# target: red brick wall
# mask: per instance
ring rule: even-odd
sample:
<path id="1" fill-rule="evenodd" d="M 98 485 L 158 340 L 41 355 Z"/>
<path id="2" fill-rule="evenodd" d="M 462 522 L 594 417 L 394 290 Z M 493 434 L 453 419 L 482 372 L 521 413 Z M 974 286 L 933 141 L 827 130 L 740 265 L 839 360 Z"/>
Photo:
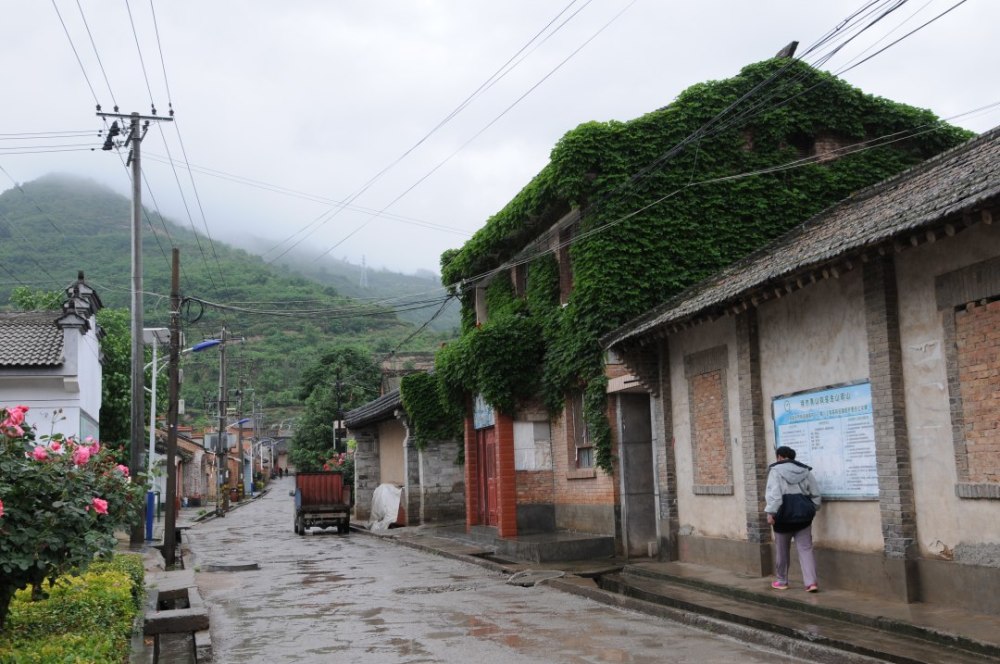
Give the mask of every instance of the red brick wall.
<path id="1" fill-rule="evenodd" d="M 724 406 L 723 390 L 721 371 L 715 370 L 691 377 L 691 390 L 695 463 L 695 483 L 701 485 L 724 485 L 729 483 L 727 449 L 725 437 Z"/>
<path id="2" fill-rule="evenodd" d="M 516 475 L 517 487 L 517 504 L 547 504 L 552 503 L 553 473 L 550 469 L 540 471 L 517 471 Z"/>
<path id="3" fill-rule="evenodd" d="M 497 412 L 496 416 L 497 456 L 497 486 L 498 534 L 502 537 L 512 537 L 517 535 L 517 514 L 516 510 L 517 492 L 514 452 L 513 419 L 509 416 Z"/>
<path id="4" fill-rule="evenodd" d="M 965 427 L 966 454 L 968 465 L 968 481 L 975 483 L 1000 483 L 1000 429 L 997 424 L 1000 413 L 1000 300 L 985 305 L 969 307 L 964 311 L 957 312 L 955 320 L 959 378 Z"/>
<path id="5" fill-rule="evenodd" d="M 598 469 L 576 470 L 575 465 L 575 444 L 568 436 L 565 420 L 565 408 L 562 413 L 553 419 L 551 428 L 553 456 L 554 491 L 556 504 L 592 504 L 597 505 L 614 504 L 617 480 Z"/>

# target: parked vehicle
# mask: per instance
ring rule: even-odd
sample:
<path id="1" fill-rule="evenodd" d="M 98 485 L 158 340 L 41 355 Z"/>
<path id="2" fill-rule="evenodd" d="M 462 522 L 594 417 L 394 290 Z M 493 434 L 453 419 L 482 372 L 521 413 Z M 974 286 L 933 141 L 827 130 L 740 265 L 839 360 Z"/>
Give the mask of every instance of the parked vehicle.
<path id="1" fill-rule="evenodd" d="M 308 528 L 313 527 L 326 528 L 335 526 L 341 534 L 349 532 L 350 515 L 352 504 L 351 486 L 345 484 L 343 473 L 338 471 L 316 471 L 314 472 L 297 472 L 295 476 L 294 507 L 294 532 L 300 535 L 305 535 Z"/>

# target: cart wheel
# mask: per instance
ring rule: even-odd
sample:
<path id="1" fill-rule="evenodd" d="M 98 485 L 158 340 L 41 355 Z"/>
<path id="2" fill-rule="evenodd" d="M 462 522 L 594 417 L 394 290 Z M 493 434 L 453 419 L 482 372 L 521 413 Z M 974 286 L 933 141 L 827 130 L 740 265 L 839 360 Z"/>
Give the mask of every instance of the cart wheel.
<path id="1" fill-rule="evenodd" d="M 304 518 L 298 517 L 295 523 L 295 529 L 296 533 L 300 535 L 300 536 L 305 535 L 305 527 Z"/>

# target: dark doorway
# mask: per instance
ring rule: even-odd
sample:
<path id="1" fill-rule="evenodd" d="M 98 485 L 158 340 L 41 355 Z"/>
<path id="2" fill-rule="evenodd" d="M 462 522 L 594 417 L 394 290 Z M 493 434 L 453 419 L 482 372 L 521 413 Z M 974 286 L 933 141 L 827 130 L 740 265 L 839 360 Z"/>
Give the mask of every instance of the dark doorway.
<path id="1" fill-rule="evenodd" d="M 656 524 L 655 479 L 650 402 L 650 396 L 645 393 L 619 393 L 618 398 L 619 426 L 619 438 L 621 447 L 622 525 L 625 553 L 629 558 L 650 556 L 655 550 L 657 539 Z"/>

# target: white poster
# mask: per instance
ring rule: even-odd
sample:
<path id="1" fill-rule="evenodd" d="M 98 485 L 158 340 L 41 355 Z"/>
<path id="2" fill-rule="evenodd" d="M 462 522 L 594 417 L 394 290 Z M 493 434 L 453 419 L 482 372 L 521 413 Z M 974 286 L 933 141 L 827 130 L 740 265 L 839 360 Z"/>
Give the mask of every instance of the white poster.
<path id="1" fill-rule="evenodd" d="M 842 387 L 826 388 L 773 399 L 773 414 L 777 446 L 788 446 L 796 451 L 796 460 L 811 466 L 825 498 L 878 499 L 878 482 L 870 382 L 865 382 Z"/>

